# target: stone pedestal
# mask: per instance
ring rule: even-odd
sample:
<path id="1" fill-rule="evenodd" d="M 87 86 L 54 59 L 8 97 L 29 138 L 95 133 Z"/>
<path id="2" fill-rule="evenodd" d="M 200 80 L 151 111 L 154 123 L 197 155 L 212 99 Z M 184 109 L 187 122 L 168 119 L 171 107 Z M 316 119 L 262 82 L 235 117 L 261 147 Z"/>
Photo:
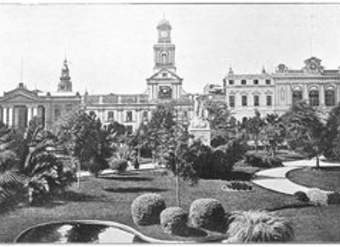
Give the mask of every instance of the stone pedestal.
<path id="1" fill-rule="evenodd" d="M 210 146 L 211 138 L 211 130 L 209 124 L 210 123 L 206 120 L 201 119 L 196 117 L 191 121 L 189 126 L 188 128 L 189 134 L 193 135 L 195 140 L 199 140 L 205 145 L 206 145 Z"/>

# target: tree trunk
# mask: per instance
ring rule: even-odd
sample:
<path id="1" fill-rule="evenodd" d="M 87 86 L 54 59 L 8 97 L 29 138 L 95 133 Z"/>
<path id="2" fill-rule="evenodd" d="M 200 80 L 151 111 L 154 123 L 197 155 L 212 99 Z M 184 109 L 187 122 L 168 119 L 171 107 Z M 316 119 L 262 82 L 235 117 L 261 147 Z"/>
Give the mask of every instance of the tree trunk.
<path id="1" fill-rule="evenodd" d="M 320 167 L 320 163 L 319 156 L 317 153 L 316 158 L 316 168 L 319 169 Z"/>
<path id="2" fill-rule="evenodd" d="M 180 178 L 178 174 L 176 174 L 176 196 L 177 206 L 179 207 L 181 206 L 180 195 Z"/>
<path id="3" fill-rule="evenodd" d="M 254 139 L 255 145 L 255 151 L 257 154 L 258 150 L 258 138 L 256 134 Z"/>

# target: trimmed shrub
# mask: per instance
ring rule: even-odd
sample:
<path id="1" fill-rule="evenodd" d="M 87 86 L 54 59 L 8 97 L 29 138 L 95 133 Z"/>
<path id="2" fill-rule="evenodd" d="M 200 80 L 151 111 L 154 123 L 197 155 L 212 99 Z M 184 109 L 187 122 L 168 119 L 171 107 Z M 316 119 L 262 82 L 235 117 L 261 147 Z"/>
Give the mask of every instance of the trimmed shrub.
<path id="1" fill-rule="evenodd" d="M 308 190 L 307 190 L 306 194 L 310 201 L 311 202 L 316 205 L 327 205 L 328 197 L 329 192 L 321 190 L 317 188 L 313 188 Z"/>
<path id="2" fill-rule="evenodd" d="M 160 195 L 153 193 L 147 193 L 149 194 L 144 194 L 134 199 L 131 206 L 131 213 L 133 220 L 136 225 L 148 225 L 159 224 L 160 222 L 160 217 L 159 219 L 160 214 L 166 207 L 165 201 L 164 200 Z"/>
<path id="3" fill-rule="evenodd" d="M 190 207 L 189 216 L 191 222 L 194 227 L 202 228 L 214 231 L 218 231 L 223 230 L 225 223 L 225 211 L 222 205 L 218 200 L 209 198 L 196 199 L 198 200 L 193 201 Z"/>
<path id="4" fill-rule="evenodd" d="M 251 190 L 252 188 L 253 187 L 244 182 L 232 182 L 228 184 L 227 183 L 227 187 L 233 190 Z"/>
<path id="5" fill-rule="evenodd" d="M 249 153 L 244 156 L 245 162 L 249 165 L 254 167 L 265 168 L 281 167 L 283 166 L 282 161 L 278 158 L 274 158 L 265 154 L 264 154 Z"/>
<path id="6" fill-rule="evenodd" d="M 126 170 L 128 166 L 128 164 L 127 160 L 121 159 L 116 159 L 118 160 L 114 160 L 110 162 L 110 168 L 114 170 L 118 170 L 116 171 L 121 172 L 127 171 Z"/>
<path id="7" fill-rule="evenodd" d="M 330 204 L 340 204 L 340 193 L 336 192 L 333 192 L 328 194 L 327 203 Z"/>
<path id="8" fill-rule="evenodd" d="M 179 207 L 169 207 L 162 211 L 160 215 L 160 223 L 165 233 L 172 234 L 178 234 L 183 231 L 186 227 L 186 225 L 188 218 L 188 213 L 183 209 Z"/>
<path id="9" fill-rule="evenodd" d="M 294 231 L 291 223 L 284 218 L 275 215 L 275 214 L 262 211 L 246 211 L 244 212 L 234 212 L 231 216 L 231 223 L 229 224 L 227 232 L 228 238 L 225 242 L 232 243 L 259 242 L 283 242 L 292 241 L 294 238 Z"/>
<path id="10" fill-rule="evenodd" d="M 299 191 L 298 191 L 294 193 L 295 198 L 300 201 L 305 202 L 309 202 L 309 199 L 305 192 Z"/>

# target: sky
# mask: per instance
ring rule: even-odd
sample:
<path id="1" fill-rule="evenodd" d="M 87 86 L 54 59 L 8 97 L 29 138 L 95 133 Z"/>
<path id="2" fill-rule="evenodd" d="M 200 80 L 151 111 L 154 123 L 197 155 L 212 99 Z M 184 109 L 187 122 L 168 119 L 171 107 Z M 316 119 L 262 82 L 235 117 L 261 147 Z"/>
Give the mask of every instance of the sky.
<path id="1" fill-rule="evenodd" d="M 334 69 L 340 67 L 340 5 L 181 5 L 112 5 L 50 4 L 32 5 L 0 5 L 0 92 L 11 90 L 22 80 L 29 89 L 39 89 L 45 91 L 56 91 L 62 65 L 64 58 L 68 59 L 74 91 L 94 93 L 143 93 L 146 89 L 146 79 L 153 74 L 153 46 L 157 40 L 156 24 L 165 16 L 172 24 L 172 40 L 176 47 L 176 65 L 178 75 L 182 77 L 184 90 L 193 93 L 199 93 L 207 83 L 220 83 L 231 65 L 235 73 L 259 73 L 263 66 L 271 73 L 279 63 L 284 63 L 290 68 L 302 69 L 304 60 L 313 55 L 321 59 L 325 68 Z"/>

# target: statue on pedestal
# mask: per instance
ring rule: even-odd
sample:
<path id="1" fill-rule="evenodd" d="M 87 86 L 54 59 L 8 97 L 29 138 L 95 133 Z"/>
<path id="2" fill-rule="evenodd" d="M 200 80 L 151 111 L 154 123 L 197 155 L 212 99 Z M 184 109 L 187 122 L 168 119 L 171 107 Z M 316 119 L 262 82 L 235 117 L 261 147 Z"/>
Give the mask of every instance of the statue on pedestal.
<path id="1" fill-rule="evenodd" d="M 191 121 L 188 129 L 189 133 L 193 135 L 195 139 L 197 139 L 201 140 L 203 144 L 208 145 L 210 145 L 211 134 L 210 127 L 209 123 L 207 119 L 207 110 L 204 109 L 203 103 L 199 98 L 197 95 L 194 99 L 194 115 Z"/>

